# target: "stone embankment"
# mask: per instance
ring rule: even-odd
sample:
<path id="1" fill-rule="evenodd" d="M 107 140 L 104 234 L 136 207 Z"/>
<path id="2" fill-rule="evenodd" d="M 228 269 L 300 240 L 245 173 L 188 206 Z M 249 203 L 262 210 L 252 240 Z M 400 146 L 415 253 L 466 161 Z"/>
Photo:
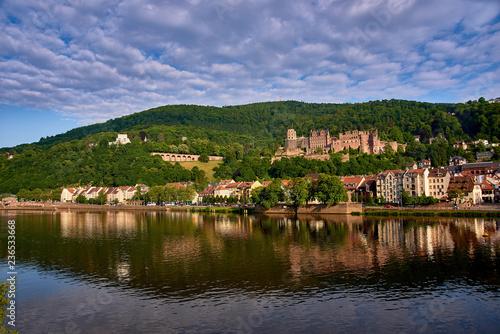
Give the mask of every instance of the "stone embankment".
<path id="1" fill-rule="evenodd" d="M 331 206 L 320 204 L 311 204 L 303 206 L 298 207 L 297 214 L 350 214 L 354 212 L 362 212 L 363 208 L 362 204 L 358 203 L 342 202 L 335 206 Z M 268 210 L 266 210 L 261 207 L 256 207 L 256 212 L 268 214 L 295 214 L 294 206 L 286 205 L 278 205 L 273 207 Z"/>

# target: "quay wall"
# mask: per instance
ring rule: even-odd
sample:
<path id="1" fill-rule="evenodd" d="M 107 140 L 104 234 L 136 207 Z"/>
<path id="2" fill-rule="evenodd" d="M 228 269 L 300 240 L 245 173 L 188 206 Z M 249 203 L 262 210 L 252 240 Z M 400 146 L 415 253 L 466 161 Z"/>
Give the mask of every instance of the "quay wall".
<path id="1" fill-rule="evenodd" d="M 363 208 L 362 204 L 358 203 L 342 202 L 334 206 L 330 206 L 322 204 L 311 204 L 299 207 L 296 214 L 350 214 L 353 212 L 362 212 Z M 295 212 L 293 207 L 289 205 L 279 204 L 267 210 L 261 207 L 256 207 L 256 212 L 259 212 L 269 214 L 294 214 Z"/>

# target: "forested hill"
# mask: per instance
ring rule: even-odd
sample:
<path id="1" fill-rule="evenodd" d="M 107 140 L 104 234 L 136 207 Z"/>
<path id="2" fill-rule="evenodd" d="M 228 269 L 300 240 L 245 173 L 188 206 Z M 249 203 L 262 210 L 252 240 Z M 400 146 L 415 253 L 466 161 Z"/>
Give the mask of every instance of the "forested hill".
<path id="1" fill-rule="evenodd" d="M 439 104 L 400 100 L 369 101 L 365 103 L 329 104 L 307 103 L 292 101 L 257 103 L 247 105 L 218 107 L 187 105 L 174 105 L 164 106 L 110 120 L 106 122 L 73 129 L 63 134 L 41 139 L 38 144 L 45 146 L 83 138 L 89 135 L 104 132 L 119 132 L 138 131 L 160 125 L 192 127 L 247 135 L 261 141 L 268 142 L 275 140 L 283 141 L 287 128 L 294 127 L 299 135 L 308 135 L 311 129 L 329 129 L 332 135 L 349 130 L 359 130 L 378 129 L 381 139 L 392 139 L 400 142 L 407 141 L 414 135 L 421 135 L 423 139 L 436 136 L 441 133 L 450 141 L 480 137 L 486 139 L 500 138 L 500 103 L 490 104 L 482 98 L 478 101 L 470 101 L 465 104 Z"/>
<path id="2" fill-rule="evenodd" d="M 446 165 L 450 156 L 460 155 L 472 162 L 476 152 L 484 152 L 486 148 L 480 145 L 466 152 L 462 149 L 454 149 L 452 144 L 457 141 L 482 138 L 497 142 L 500 135 L 500 103 L 491 104 L 482 99 L 465 104 L 437 104 L 397 100 L 381 101 L 353 104 L 314 104 L 291 101 L 259 103 L 240 106 L 212 107 L 181 105 L 161 107 L 111 120 L 107 122 L 74 129 L 64 134 L 42 139 L 41 142 L 0 149 L 0 193 L 17 193 L 23 189 L 40 190 L 54 189 L 70 185 L 122 186 L 144 183 L 150 186 L 183 181 L 195 181 L 201 185 L 208 180 L 203 171 L 194 166 L 190 171 L 177 164 L 164 163 L 159 156 L 151 156 L 150 152 L 161 152 L 218 155 L 225 156 L 224 162 L 214 169 L 216 178 L 233 178 L 240 181 L 252 181 L 258 179 L 301 177 L 309 173 L 321 172 L 340 175 L 371 174 L 388 169 L 404 168 L 407 162 L 430 158 L 434 167 Z M 293 125 L 299 135 L 308 136 L 312 129 L 329 129 L 333 137 L 344 131 L 378 129 L 381 140 L 394 140 L 408 144 L 405 152 L 388 152 L 379 156 L 367 156 L 354 151 L 349 162 L 342 163 L 340 156 L 334 156 L 328 161 L 312 161 L 304 158 L 286 159 L 271 166 L 270 159 L 278 146 L 283 145 L 286 131 Z M 118 146 L 108 144 L 116 139 L 117 133 L 126 133 L 132 143 Z M 493 158 L 500 161 L 500 146 Z M 420 142 L 414 140 L 414 135 L 420 135 Z M 441 138 L 430 143 L 432 136 Z"/>

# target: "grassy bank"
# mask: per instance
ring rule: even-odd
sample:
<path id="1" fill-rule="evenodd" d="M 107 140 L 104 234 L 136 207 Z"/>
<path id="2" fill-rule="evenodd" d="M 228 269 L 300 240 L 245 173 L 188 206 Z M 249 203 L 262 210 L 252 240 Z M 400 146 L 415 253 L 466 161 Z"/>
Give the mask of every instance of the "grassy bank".
<path id="1" fill-rule="evenodd" d="M 198 169 L 202 170 L 206 173 L 205 174 L 210 181 L 214 181 L 215 180 L 213 176 L 214 174 L 213 168 L 218 166 L 223 162 L 221 161 L 210 161 L 206 163 L 201 162 L 197 161 L 190 161 L 188 162 L 179 162 L 180 165 L 185 168 L 191 170 L 194 166 L 198 167 Z"/>
<path id="2" fill-rule="evenodd" d="M 500 217 L 500 211 L 473 211 L 465 210 L 443 211 L 409 211 L 387 210 L 383 210 L 381 211 L 366 211 L 362 213 L 358 212 L 353 213 L 353 215 L 378 216 L 405 217 L 411 216 L 424 217 L 470 217 L 493 218 Z"/>

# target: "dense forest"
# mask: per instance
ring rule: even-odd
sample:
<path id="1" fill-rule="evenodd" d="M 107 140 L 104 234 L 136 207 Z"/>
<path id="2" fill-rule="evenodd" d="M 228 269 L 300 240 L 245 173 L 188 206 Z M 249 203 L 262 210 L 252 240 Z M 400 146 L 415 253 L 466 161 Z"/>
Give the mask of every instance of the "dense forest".
<path id="1" fill-rule="evenodd" d="M 164 163 L 159 157 L 150 156 L 150 152 L 159 151 L 163 152 L 220 155 L 225 157 L 224 162 L 214 171 L 217 178 L 232 178 L 242 181 L 300 177 L 312 172 L 345 175 L 375 173 L 386 169 L 403 168 L 407 162 L 430 158 L 435 166 L 446 165 L 450 156 L 458 154 L 472 160 L 474 151 L 484 151 L 485 147 L 475 147 L 471 153 L 453 149 L 453 142 L 482 138 L 496 143 L 500 137 L 500 103 L 490 104 L 482 98 L 463 104 L 438 104 L 398 100 L 388 100 L 351 104 L 317 104 L 292 101 L 258 103 L 240 106 L 210 107 L 187 105 L 164 106 L 100 123 L 74 129 L 59 135 L 43 138 L 36 143 L 0 149 L 0 193 L 11 192 L 16 193 L 20 189 L 52 189 L 63 186 L 85 184 L 108 186 L 129 185 L 144 183 L 151 186 L 180 181 L 206 182 L 205 174 L 196 167 L 190 171 L 177 164 Z M 302 158 L 287 159 L 271 164 L 270 158 L 277 147 L 284 144 L 286 129 L 293 126 L 298 135 L 308 136 L 312 129 L 329 129 L 333 136 L 345 131 L 377 129 L 382 140 L 393 140 L 408 144 L 406 152 L 389 152 L 383 155 L 371 156 L 354 151 L 349 152 L 352 160 L 342 164 L 339 155 L 333 155 L 329 161 L 312 161 Z M 108 145 L 120 133 L 126 133 L 133 143 L 121 146 Z M 13 159 L 7 160 L 7 154 L 15 155 Z M 420 135 L 420 142 L 415 141 L 415 135 Z"/>
<path id="2" fill-rule="evenodd" d="M 477 101 L 454 104 L 441 104 L 400 100 L 386 100 L 361 103 L 331 104 L 306 103 L 294 101 L 256 103 L 238 106 L 216 107 L 189 105 L 174 105 L 164 106 L 125 116 L 102 123 L 77 128 L 56 136 L 42 138 L 38 144 L 47 146 L 76 139 L 82 139 L 90 135 L 107 132 L 121 132 L 138 131 L 162 125 L 175 126 L 183 126 L 184 132 L 193 127 L 198 131 L 213 130 L 251 136 L 253 144 L 268 143 L 274 140 L 283 141 L 287 130 L 293 125 L 299 135 L 308 135 L 312 129 L 329 129 L 332 135 L 349 130 L 359 130 L 378 129 L 382 140 L 389 139 L 401 142 L 408 141 L 410 136 L 420 135 L 424 141 L 441 133 L 450 142 L 479 138 L 493 140 L 500 138 L 500 104 L 496 103 L 490 104 L 482 98 Z"/>

